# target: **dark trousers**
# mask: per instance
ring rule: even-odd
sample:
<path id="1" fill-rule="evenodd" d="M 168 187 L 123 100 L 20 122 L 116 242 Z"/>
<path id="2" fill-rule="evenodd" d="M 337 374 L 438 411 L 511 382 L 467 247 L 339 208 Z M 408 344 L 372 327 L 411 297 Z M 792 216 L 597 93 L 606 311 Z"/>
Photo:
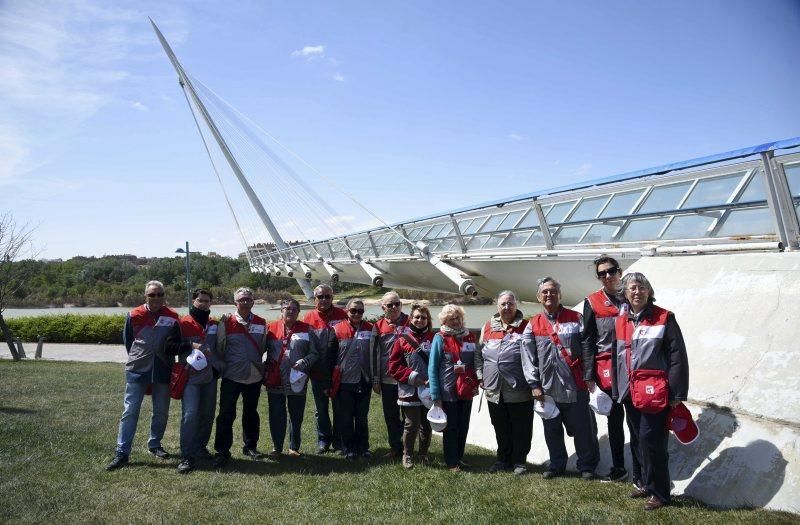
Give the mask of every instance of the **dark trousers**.
<path id="1" fill-rule="evenodd" d="M 318 439 L 318 444 L 332 445 L 336 448 L 341 448 L 341 445 L 336 438 L 339 434 L 336 428 L 335 415 L 336 410 L 335 403 L 323 390 L 326 386 L 320 381 L 311 378 L 312 391 L 315 409 L 315 421 Z M 333 420 L 330 414 L 332 409 L 334 415 Z"/>
<path id="2" fill-rule="evenodd" d="M 629 396 L 624 402 L 627 417 L 633 440 L 634 434 L 638 442 L 638 453 L 641 464 L 641 479 L 643 487 L 652 495 L 666 503 L 670 501 L 670 483 L 668 444 L 668 430 L 665 426 L 669 408 L 655 414 L 649 414 L 643 413 L 633 407 Z"/>
<path id="3" fill-rule="evenodd" d="M 499 403 L 488 402 L 490 419 L 495 431 L 497 446 L 497 461 L 510 465 L 524 465 L 531 448 L 534 413 L 532 401 L 512 403 L 503 402 L 502 395 Z"/>
<path id="4" fill-rule="evenodd" d="M 371 384 L 363 380 L 357 384 L 342 383 L 336 398 L 335 425 L 340 433 L 340 440 L 343 446 L 342 450 L 347 454 L 363 454 L 369 450 L 369 439 L 368 416 L 371 393 Z"/>
<path id="5" fill-rule="evenodd" d="M 622 403 L 613 402 L 612 409 L 608 417 L 608 435 L 613 465 L 614 468 L 625 469 L 624 451 L 625 441 L 624 429 L 626 409 Z M 638 445 L 638 441 L 629 425 L 630 441 L 630 446 L 632 461 L 632 479 L 635 481 L 641 481 L 641 468 L 637 453 Z"/>
<path id="6" fill-rule="evenodd" d="M 594 415 L 588 404 L 588 391 L 579 391 L 577 395 L 577 401 L 573 403 L 557 403 L 560 415 L 548 420 L 543 420 L 543 424 L 546 444 L 549 452 L 550 462 L 549 470 L 556 472 L 563 472 L 566 468 L 568 458 L 564 438 L 564 431 L 573 438 L 577 456 L 577 469 L 581 472 L 594 472 L 599 462 L 599 446 L 597 438 L 597 430 Z"/>
<path id="7" fill-rule="evenodd" d="M 257 408 L 261 389 L 261 383 L 244 384 L 223 378 L 221 382 L 219 406 L 219 413 L 216 419 L 216 431 L 214 447 L 217 453 L 224 456 L 230 456 L 230 451 L 233 441 L 233 424 L 236 418 L 236 407 L 240 394 L 243 402 L 242 417 L 243 440 L 245 447 L 255 449 L 259 439 L 260 420 Z"/>
<path id="8" fill-rule="evenodd" d="M 287 429 L 287 408 L 289 421 L 289 446 L 291 450 L 299 451 L 301 444 L 301 429 L 306 403 L 306 395 L 288 395 L 276 393 L 268 393 L 268 414 L 272 441 L 274 450 L 282 452 Z"/>
<path id="9" fill-rule="evenodd" d="M 390 448 L 398 454 L 402 453 L 402 444 L 403 422 L 401 416 L 400 408 L 397 403 L 398 399 L 398 388 L 397 384 L 385 384 L 381 383 L 381 389 L 382 405 L 384 417 L 388 435 L 388 440 Z"/>
<path id="10" fill-rule="evenodd" d="M 432 429 L 427 418 L 428 409 L 423 406 L 401 406 L 401 411 L 404 418 L 404 428 L 402 437 L 403 447 L 403 454 L 407 456 L 413 455 L 414 448 L 417 437 L 419 440 L 419 454 L 423 456 L 427 455 L 430 445 L 432 433 Z"/>
<path id="11" fill-rule="evenodd" d="M 460 400 L 452 402 L 444 402 L 442 407 L 447 417 L 447 425 L 443 433 L 443 452 L 445 463 L 448 467 L 453 467 L 458 465 L 463 459 L 471 412 L 472 400 Z"/>

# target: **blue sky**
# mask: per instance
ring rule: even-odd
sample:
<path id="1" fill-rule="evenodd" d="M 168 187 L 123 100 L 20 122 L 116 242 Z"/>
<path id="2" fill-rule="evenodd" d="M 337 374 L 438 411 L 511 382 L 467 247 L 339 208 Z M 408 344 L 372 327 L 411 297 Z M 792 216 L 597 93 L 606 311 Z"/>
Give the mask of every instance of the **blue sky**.
<path id="1" fill-rule="evenodd" d="M 190 73 L 389 222 L 591 178 L 601 177 L 800 135 L 800 66 L 800 2 L 793 0 L 502 2 L 463 1 L 349 2 L 312 1 L 214 2 L 132 2 L 0 0 L 0 209 L 38 227 L 35 236 L 42 258 L 129 253 L 148 256 L 167 256 L 188 239 L 194 249 L 236 255 L 243 247 L 173 72 L 146 19 L 153 17 Z M 362 212 L 332 198 L 344 226 L 358 230 L 367 220 Z M 323 195 L 333 195 L 323 184 L 309 180 Z M 235 198 L 234 206 L 246 212 L 247 203 Z"/>

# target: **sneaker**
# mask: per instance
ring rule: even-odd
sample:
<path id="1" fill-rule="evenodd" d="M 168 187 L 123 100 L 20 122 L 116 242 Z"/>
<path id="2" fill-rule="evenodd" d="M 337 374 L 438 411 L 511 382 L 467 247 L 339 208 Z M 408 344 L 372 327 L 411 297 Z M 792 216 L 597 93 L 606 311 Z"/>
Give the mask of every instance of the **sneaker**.
<path id="1" fill-rule="evenodd" d="M 542 478 L 548 480 L 548 479 L 552 479 L 563 475 L 563 472 L 554 471 L 550 470 L 547 470 L 542 473 Z"/>
<path id="2" fill-rule="evenodd" d="M 622 482 L 626 480 L 628 476 L 628 474 L 625 468 L 618 468 L 614 467 L 616 468 L 612 468 L 606 476 L 602 478 L 601 482 L 605 483 L 614 482 Z"/>
<path id="3" fill-rule="evenodd" d="M 224 468 L 228 462 L 230 456 L 218 453 L 214 456 L 213 467 L 219 469 Z"/>
<path id="4" fill-rule="evenodd" d="M 423 465 L 427 466 L 430 465 L 430 459 L 428 455 L 426 454 L 419 454 L 418 457 L 418 462 Z"/>
<path id="5" fill-rule="evenodd" d="M 403 455 L 402 460 L 402 465 L 405 469 L 409 470 L 413 468 L 414 465 L 412 459 L 410 455 Z"/>
<path id="6" fill-rule="evenodd" d="M 593 480 L 597 478 L 596 474 L 592 471 L 583 471 L 585 472 L 581 472 L 581 479 L 585 481 L 589 481 Z"/>
<path id="7" fill-rule="evenodd" d="M 162 460 L 170 459 L 169 458 L 170 456 L 168 452 L 166 452 L 163 448 L 163 447 L 158 446 L 160 447 L 149 448 L 149 453 L 154 456 Z"/>
<path id="8" fill-rule="evenodd" d="M 319 454 L 323 454 L 327 453 L 330 449 L 330 445 L 326 443 L 322 442 L 319 442 L 317 446 L 316 453 Z"/>
<path id="9" fill-rule="evenodd" d="M 495 473 L 508 470 L 510 466 L 509 464 L 503 461 L 497 461 L 490 467 L 489 472 L 491 473 Z"/>
<path id="10" fill-rule="evenodd" d="M 115 470 L 123 466 L 128 463 L 129 459 L 128 455 L 117 452 L 112 460 L 105 468 L 109 471 Z"/>
<path id="11" fill-rule="evenodd" d="M 282 452 L 275 449 L 273 449 L 268 455 L 269 458 L 273 460 L 277 460 L 281 458 L 282 454 Z"/>
<path id="12" fill-rule="evenodd" d="M 243 447 L 242 452 L 246 457 L 249 457 L 254 460 L 258 460 L 262 458 L 263 454 L 255 448 Z"/>
<path id="13" fill-rule="evenodd" d="M 525 475 L 528 472 L 526 466 L 522 464 L 519 464 L 514 466 L 513 470 L 513 474 L 519 476 Z"/>
<path id="14" fill-rule="evenodd" d="M 361 458 L 369 461 L 370 460 L 374 457 L 370 451 L 366 451 L 362 453 L 361 454 Z"/>
<path id="15" fill-rule="evenodd" d="M 298 450 L 293 449 L 289 449 L 288 451 L 288 455 L 289 457 L 298 458 L 302 455 L 300 451 Z"/>
<path id="16" fill-rule="evenodd" d="M 177 467 L 177 472 L 180 474 L 187 474 L 194 469 L 194 461 L 188 458 L 182 460 Z"/>

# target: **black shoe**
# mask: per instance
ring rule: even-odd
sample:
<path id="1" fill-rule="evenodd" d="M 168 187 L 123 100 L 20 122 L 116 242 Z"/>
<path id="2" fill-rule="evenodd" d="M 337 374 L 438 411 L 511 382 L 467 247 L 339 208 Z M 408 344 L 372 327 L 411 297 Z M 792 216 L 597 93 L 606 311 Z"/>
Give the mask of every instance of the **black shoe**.
<path id="1" fill-rule="evenodd" d="M 129 456 L 118 452 L 115 455 L 111 462 L 106 466 L 106 470 L 111 471 L 120 468 L 126 464 L 127 464 L 129 460 Z"/>
<path id="2" fill-rule="evenodd" d="M 563 472 L 549 470 L 542 472 L 542 478 L 547 480 L 548 479 L 552 479 L 563 475 Z"/>
<path id="3" fill-rule="evenodd" d="M 187 474 L 194 469 L 194 460 L 186 458 L 182 460 L 177 467 L 177 472 L 181 474 Z"/>
<path id="4" fill-rule="evenodd" d="M 218 453 L 214 456 L 213 467 L 219 469 L 224 468 L 228 462 L 230 456 Z"/>
<path id="5" fill-rule="evenodd" d="M 170 458 L 170 454 L 163 449 L 163 447 L 159 447 L 149 448 L 149 453 L 154 456 L 162 460 L 166 460 Z"/>
<path id="6" fill-rule="evenodd" d="M 264 455 L 255 448 L 243 447 L 242 452 L 246 457 L 249 457 L 254 460 L 258 460 L 262 458 L 263 456 Z"/>
<path id="7" fill-rule="evenodd" d="M 366 452 L 362 452 L 360 455 L 361 458 L 368 461 L 372 459 L 373 456 L 371 452 L 369 451 L 364 451 Z"/>
<path id="8" fill-rule="evenodd" d="M 622 482 L 628 479 L 628 474 L 626 468 L 618 468 L 614 467 L 609 472 L 601 481 L 605 483 L 612 482 Z"/>
<path id="9" fill-rule="evenodd" d="M 491 473 L 495 473 L 508 470 L 511 468 L 511 465 L 505 462 L 501 461 L 497 461 L 490 467 L 489 472 Z"/>
<path id="10" fill-rule="evenodd" d="M 212 453 L 206 448 L 201 449 L 197 451 L 197 456 L 200 458 L 205 459 L 209 459 L 213 457 Z"/>

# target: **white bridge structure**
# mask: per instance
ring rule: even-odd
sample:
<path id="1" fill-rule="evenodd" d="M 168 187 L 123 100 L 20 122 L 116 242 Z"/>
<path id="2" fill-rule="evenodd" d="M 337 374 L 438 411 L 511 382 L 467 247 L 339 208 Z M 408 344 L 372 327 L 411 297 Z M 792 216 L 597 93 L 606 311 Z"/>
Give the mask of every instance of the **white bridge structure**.
<path id="1" fill-rule="evenodd" d="M 225 103 L 208 88 L 186 73 L 159 30 L 152 24 L 174 68 L 246 248 L 251 270 L 296 278 L 309 297 L 311 279 L 492 296 L 502 289 L 514 289 L 522 299 L 535 299 L 537 277 L 551 275 L 563 283 L 565 304 L 575 305 L 598 286 L 590 261 L 601 253 L 616 256 L 627 270 L 643 271 L 653 283 L 658 304 L 675 312 L 686 339 L 691 367 L 690 407 L 699 422 L 701 436 L 688 448 L 671 442 L 674 490 L 722 507 L 759 506 L 798 512 L 800 505 L 800 278 L 800 136 L 665 166 L 520 195 L 392 224 L 384 223 L 355 232 L 337 231 L 313 241 L 286 243 L 281 231 L 288 236 L 298 224 L 294 217 L 317 209 L 333 215 L 333 193 L 319 197 L 289 160 L 278 155 L 267 139 L 274 139 Z M 475 403 L 469 441 L 494 449 L 496 445 L 486 409 L 480 414 Z M 548 460 L 539 421 L 534 423 L 534 447 L 529 459 L 540 464 Z M 609 466 L 604 417 L 599 418 L 603 470 Z M 247 214 L 240 213 L 244 200 L 253 205 Z M 247 224 L 253 210 L 259 222 Z"/>

